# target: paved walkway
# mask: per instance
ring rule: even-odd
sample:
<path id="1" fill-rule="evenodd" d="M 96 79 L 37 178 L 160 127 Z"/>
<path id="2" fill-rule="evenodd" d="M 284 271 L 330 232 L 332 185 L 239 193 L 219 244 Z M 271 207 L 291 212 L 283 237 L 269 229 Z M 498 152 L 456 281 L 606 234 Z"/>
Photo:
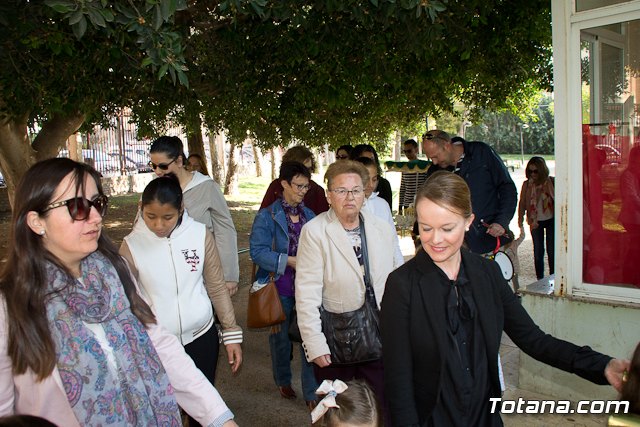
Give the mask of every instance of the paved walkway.
<path id="1" fill-rule="evenodd" d="M 502 416 L 505 426 L 509 427 L 558 426 L 571 426 L 596 427 L 606 426 L 607 416 L 603 415 L 565 414 L 543 414 L 539 415 L 529 414 L 503 414 Z M 523 390 L 518 388 L 518 367 L 520 355 L 520 351 L 506 335 L 503 335 L 500 351 L 503 366 L 506 390 L 502 399 L 509 400 L 516 400 L 519 398 L 526 400 L 556 400 L 551 397 Z"/>

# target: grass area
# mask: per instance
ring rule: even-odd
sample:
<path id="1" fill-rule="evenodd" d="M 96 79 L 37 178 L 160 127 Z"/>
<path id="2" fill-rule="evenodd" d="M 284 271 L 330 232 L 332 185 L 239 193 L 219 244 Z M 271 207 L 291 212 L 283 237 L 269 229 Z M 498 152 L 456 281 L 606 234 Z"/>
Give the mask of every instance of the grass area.
<path id="1" fill-rule="evenodd" d="M 245 176 L 239 178 L 239 190 L 237 195 L 224 196 L 229 201 L 236 202 L 248 205 L 259 205 L 263 198 L 267 188 L 271 181 L 270 177 L 255 177 Z"/>
<path id="2" fill-rule="evenodd" d="M 109 210 L 112 211 L 112 210 L 129 209 L 132 207 L 137 207 L 141 194 L 137 193 L 133 193 L 129 194 L 113 196 L 109 197 Z"/>

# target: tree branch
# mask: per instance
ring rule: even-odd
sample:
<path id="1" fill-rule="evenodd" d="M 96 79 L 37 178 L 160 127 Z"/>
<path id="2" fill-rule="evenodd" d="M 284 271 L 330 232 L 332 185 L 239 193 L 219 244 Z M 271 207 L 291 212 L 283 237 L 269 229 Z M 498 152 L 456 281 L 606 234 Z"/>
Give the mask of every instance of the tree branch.
<path id="1" fill-rule="evenodd" d="M 78 112 L 74 112 L 67 115 L 55 115 L 45 123 L 32 144 L 33 149 L 36 151 L 38 160 L 42 160 L 48 158 L 55 157 L 65 141 L 71 135 L 76 132 L 83 123 L 86 117 L 84 113 Z"/>

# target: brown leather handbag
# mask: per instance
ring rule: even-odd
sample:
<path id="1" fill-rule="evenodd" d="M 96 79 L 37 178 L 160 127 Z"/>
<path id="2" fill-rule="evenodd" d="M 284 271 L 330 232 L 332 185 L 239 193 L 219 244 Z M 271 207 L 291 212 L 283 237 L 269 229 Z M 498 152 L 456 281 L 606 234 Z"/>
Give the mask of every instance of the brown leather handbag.
<path id="1" fill-rule="evenodd" d="M 247 309 L 247 327 L 252 328 L 263 328 L 275 325 L 281 323 L 285 320 L 285 315 L 274 280 L 274 274 L 270 272 L 269 282 L 260 289 L 249 294 Z"/>

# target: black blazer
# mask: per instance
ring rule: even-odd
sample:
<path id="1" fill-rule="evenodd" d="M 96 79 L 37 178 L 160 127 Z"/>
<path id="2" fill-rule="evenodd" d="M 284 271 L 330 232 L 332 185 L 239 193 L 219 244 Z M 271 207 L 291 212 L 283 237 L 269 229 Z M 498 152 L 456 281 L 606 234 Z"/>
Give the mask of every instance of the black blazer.
<path id="1" fill-rule="evenodd" d="M 384 366 L 385 394 L 389 407 L 393 426 L 406 426 L 423 425 L 432 412 L 439 398 L 441 376 L 446 358 L 452 356 L 445 353 L 447 323 L 444 304 L 436 287 L 441 279 L 439 269 L 422 249 L 415 257 L 389 275 L 381 307 L 381 322 Z M 498 354 L 503 329 L 518 347 L 533 358 L 555 367 L 578 375 L 597 384 L 608 384 L 604 374 L 604 369 L 611 358 L 596 352 L 587 347 L 580 347 L 544 333 L 533 321 L 503 278 L 496 263 L 462 249 L 462 260 L 476 306 L 478 310 L 479 321 L 486 345 L 492 398 L 501 396 L 498 372 Z"/>

